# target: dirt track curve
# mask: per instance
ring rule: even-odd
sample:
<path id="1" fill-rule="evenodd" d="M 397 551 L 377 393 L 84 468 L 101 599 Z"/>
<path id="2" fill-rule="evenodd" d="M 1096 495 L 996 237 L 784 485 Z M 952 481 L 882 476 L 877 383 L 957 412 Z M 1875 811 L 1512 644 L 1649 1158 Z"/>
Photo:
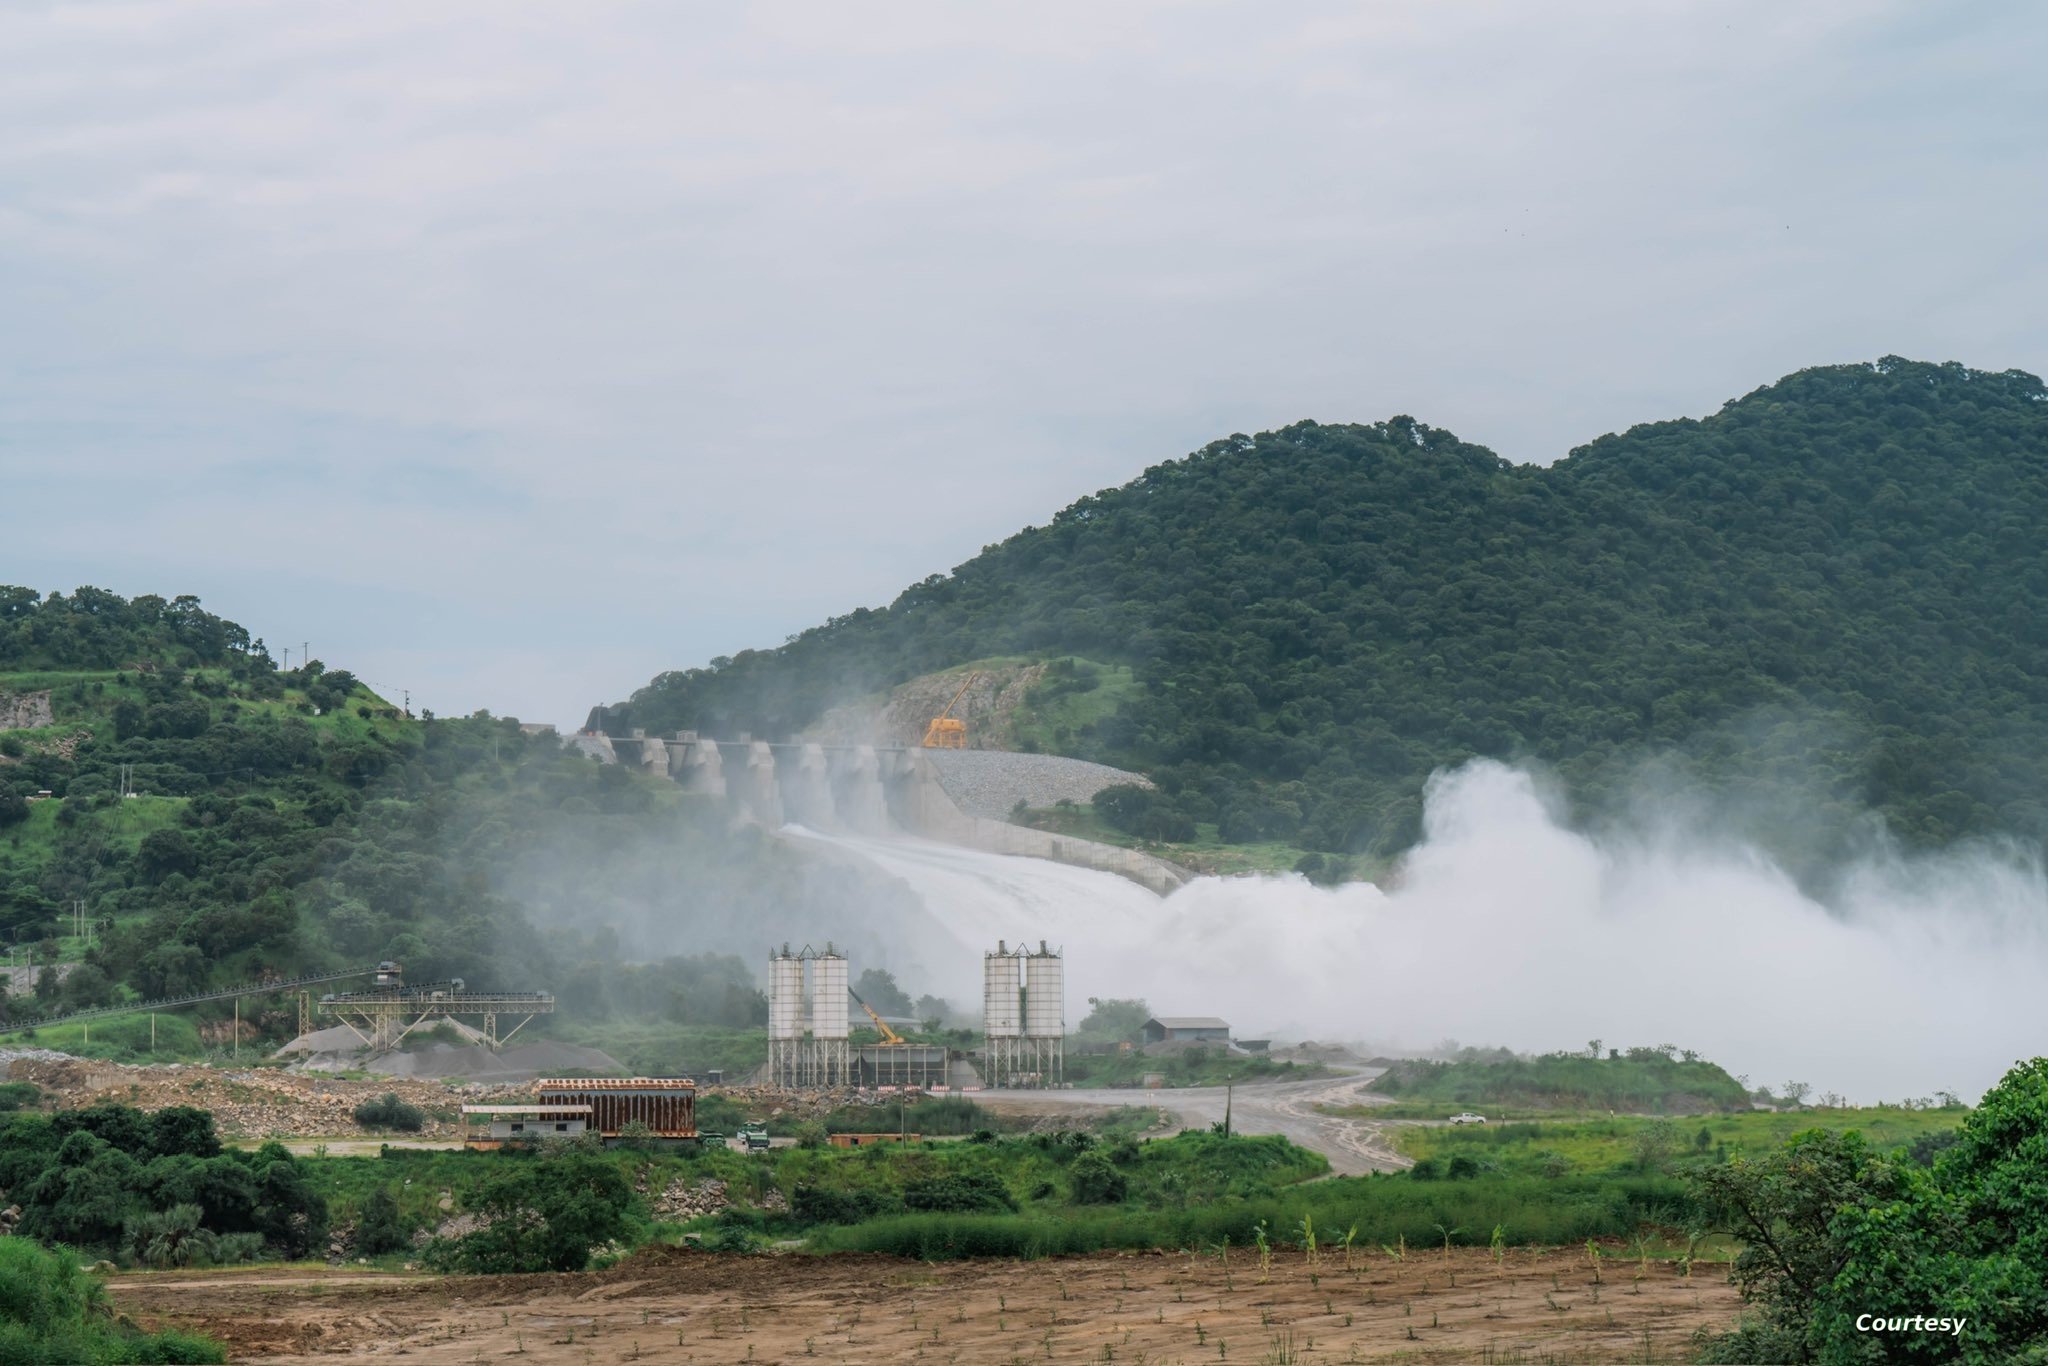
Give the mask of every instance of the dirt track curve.
<path id="1" fill-rule="evenodd" d="M 1157 1108 L 1167 1117 L 1159 1132 L 1207 1128 L 1223 1119 L 1228 1104 L 1234 1131 L 1245 1134 L 1281 1134 L 1300 1146 L 1325 1154 L 1338 1176 L 1398 1170 L 1411 1164 L 1388 1143 L 1380 1124 L 1318 1113 L 1317 1105 L 1353 1105 L 1369 1100 L 1362 1086 L 1380 1074 L 1380 1068 L 1346 1068 L 1341 1076 L 1301 1081 L 1248 1083 L 1231 1089 L 1208 1087 L 1145 1090 L 1123 1089 L 1079 1089 L 1055 1091 L 986 1091 L 976 1098 L 985 1106 L 1007 1112 L 1057 1112 L 1101 1107 L 1142 1106 Z"/>

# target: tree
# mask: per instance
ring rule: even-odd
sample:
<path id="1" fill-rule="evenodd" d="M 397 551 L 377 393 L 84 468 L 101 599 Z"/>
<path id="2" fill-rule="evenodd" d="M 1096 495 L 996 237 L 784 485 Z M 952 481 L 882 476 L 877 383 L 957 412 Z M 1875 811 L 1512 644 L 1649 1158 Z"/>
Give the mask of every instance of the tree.
<path id="1" fill-rule="evenodd" d="M 1139 1039 L 1145 1021 L 1151 1017 L 1149 1006 L 1141 999 L 1097 998 L 1091 997 L 1087 999 L 1091 1009 L 1076 1028 L 1076 1038 L 1101 1042 L 1130 1042 Z"/>
<path id="2" fill-rule="evenodd" d="M 897 983 L 891 972 L 877 968 L 868 968 L 861 973 L 853 988 L 863 1000 L 878 1013 L 901 1018 L 911 1016 L 915 1010 L 913 1000 Z"/>
<path id="3" fill-rule="evenodd" d="M 1732 1279 L 1759 1315 L 1721 1342 L 1707 1360 L 1775 1362 L 1812 1361 L 1819 1347 L 1821 1311 L 1851 1257 L 1837 1220 L 1844 1210 L 1887 1202 L 1902 1191 L 1900 1175 L 1888 1161 L 1872 1154 L 1859 1134 L 1814 1130 L 1794 1136 L 1782 1149 L 1755 1157 L 1740 1157 L 1694 1174 L 1691 1184 L 1711 1230 L 1730 1234 L 1743 1245 L 1732 1267 Z"/>
<path id="4" fill-rule="evenodd" d="M 410 1244 L 410 1230 L 401 1216 L 396 1198 L 388 1185 L 379 1185 L 364 1200 L 354 1235 L 354 1250 L 360 1256 L 375 1256 L 402 1250 Z"/>
<path id="5" fill-rule="evenodd" d="M 196 1260 L 210 1260 L 217 1243 L 215 1235 L 202 1226 L 202 1211 L 195 1205 L 183 1204 L 158 1212 L 144 1214 L 130 1220 L 124 1230 L 124 1239 L 131 1253 L 144 1265 L 159 1269 L 184 1267 Z"/>
<path id="6" fill-rule="evenodd" d="M 483 1191 L 479 1209 L 488 1221 L 484 1227 L 436 1250 L 433 1260 L 457 1270 L 494 1273 L 582 1270 L 593 1248 L 623 1236 L 626 1211 L 633 1193 L 614 1165 L 597 1158 L 573 1155 L 538 1160 L 522 1172 L 492 1180 Z"/>

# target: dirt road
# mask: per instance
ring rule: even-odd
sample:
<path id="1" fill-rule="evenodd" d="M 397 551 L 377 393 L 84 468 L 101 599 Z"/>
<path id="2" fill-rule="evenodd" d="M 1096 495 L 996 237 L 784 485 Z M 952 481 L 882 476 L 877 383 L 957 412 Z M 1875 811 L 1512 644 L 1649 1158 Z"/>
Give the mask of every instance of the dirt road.
<path id="1" fill-rule="evenodd" d="M 1543 1360 L 1598 1362 L 1685 1359 L 1696 1328 L 1732 1324 L 1740 1304 L 1724 1275 L 1702 1263 L 1690 1278 L 1659 1261 L 1640 1266 L 1616 1249 L 1597 1269 L 1582 1249 L 1510 1249 L 1499 1264 L 1483 1249 L 1358 1255 L 1348 1270 L 1341 1254 L 1325 1253 L 1313 1267 L 1298 1250 L 1283 1251 L 1264 1272 L 1255 1255 L 1124 1254 L 1030 1262 L 919 1263 L 875 1256 L 734 1256 L 651 1248 L 606 1272 L 578 1275 L 448 1278 L 296 1270 L 125 1274 L 112 1279 L 114 1305 L 146 1325 L 202 1331 L 228 1343 L 234 1361 L 288 1363 L 340 1356 L 450 1364 L 510 1360 L 537 1363 L 862 1363 L 1364 1361 L 1454 1362 Z"/>
<path id="2" fill-rule="evenodd" d="M 1364 1098 L 1361 1087 L 1380 1074 L 1380 1069 L 1346 1068 L 1341 1076 L 1302 1081 L 1249 1083 L 1232 1088 L 1204 1087 L 1146 1090 L 1124 1089 L 1080 1089 L 1057 1091 L 985 1091 L 975 1098 L 983 1105 L 1000 1111 L 1038 1113 L 1126 1106 L 1152 1106 L 1168 1117 L 1161 1132 L 1208 1128 L 1222 1120 L 1228 1103 L 1235 1132 L 1247 1134 L 1280 1134 L 1329 1158 L 1333 1172 L 1342 1176 L 1401 1169 L 1411 1164 L 1388 1144 L 1380 1127 L 1368 1121 L 1319 1113 L 1317 1105 L 1356 1105 Z"/>

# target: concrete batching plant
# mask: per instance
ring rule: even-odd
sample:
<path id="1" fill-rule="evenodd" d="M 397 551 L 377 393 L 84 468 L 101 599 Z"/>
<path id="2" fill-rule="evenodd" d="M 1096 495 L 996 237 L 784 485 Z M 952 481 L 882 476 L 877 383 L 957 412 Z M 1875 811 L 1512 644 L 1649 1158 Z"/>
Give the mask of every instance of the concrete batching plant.
<path id="1" fill-rule="evenodd" d="M 1063 1083 L 1064 991 L 1063 959 L 1042 941 L 1035 952 L 1000 942 L 997 950 L 984 956 L 985 1083 L 995 1088 L 1049 1086 Z"/>
<path id="2" fill-rule="evenodd" d="M 829 943 L 822 952 L 807 946 L 795 953 L 786 944 L 770 958 L 768 1083 L 789 1089 L 838 1087 L 851 1084 L 848 960 Z"/>

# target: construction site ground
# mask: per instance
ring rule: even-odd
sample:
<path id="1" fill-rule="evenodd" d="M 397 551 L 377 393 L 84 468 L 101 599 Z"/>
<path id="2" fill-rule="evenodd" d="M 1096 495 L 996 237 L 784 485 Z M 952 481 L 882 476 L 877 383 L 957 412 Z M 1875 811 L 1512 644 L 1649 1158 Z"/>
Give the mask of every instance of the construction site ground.
<path id="1" fill-rule="evenodd" d="M 1156 1134 L 1209 1128 L 1229 1116 L 1234 1133 L 1279 1135 L 1329 1157 L 1334 1175 L 1358 1175 L 1370 1171 L 1395 1171 L 1411 1164 L 1392 1147 L 1382 1124 L 1324 1112 L 1325 1105 L 1353 1107 L 1379 1099 L 1363 1087 L 1384 1069 L 1333 1063 L 1341 1075 L 1301 1081 L 1259 1081 L 1236 1086 L 1145 1089 L 990 1090 L 973 1098 L 996 1112 L 1019 1114 L 1060 1114 L 1138 1105 L 1156 1108 L 1162 1115 Z"/>
<path id="2" fill-rule="evenodd" d="M 51 1108 L 75 1108 L 105 1101 L 152 1111 L 177 1105 L 211 1110 L 223 1139 L 244 1142 L 276 1138 L 297 1151 L 312 1151 L 320 1140 L 341 1140 L 326 1145 L 328 1153 L 340 1154 L 343 1144 L 362 1144 L 370 1154 L 387 1138 L 395 1146 L 448 1147 L 461 1139 L 460 1105 L 531 1101 L 533 1081 L 488 1083 L 390 1077 L 354 1079 L 274 1067 L 218 1068 L 199 1065 L 139 1066 L 83 1059 L 19 1059 L 8 1063 L 4 1079 L 36 1083 Z M 748 1087 L 707 1088 L 762 1116 L 813 1119 L 855 1099 L 852 1092 L 787 1093 Z M 426 1125 L 416 1133 L 382 1136 L 365 1131 L 352 1117 L 356 1106 L 390 1092 L 425 1112 Z"/>
<path id="3" fill-rule="evenodd" d="M 429 1363 L 642 1361 L 659 1363 L 800 1362 L 1193 1362 L 1502 1361 L 1602 1362 L 1687 1360 L 1696 1330 L 1731 1326 L 1741 1305 L 1720 1267 L 1698 1263 L 1689 1277 L 1667 1262 L 1640 1263 L 1610 1247 L 1597 1272 L 1584 1249 L 1508 1249 L 1498 1262 L 1484 1249 L 1355 1254 L 1353 1269 L 1327 1250 L 1313 1267 L 1298 1249 L 1275 1253 L 1267 1279 L 1255 1253 L 1143 1253 L 1025 1262 L 920 1263 L 867 1255 L 731 1255 L 655 1247 L 599 1273 L 504 1277 L 439 1277 L 305 1268 L 121 1274 L 110 1283 L 115 1306 L 144 1325 L 201 1331 L 226 1343 L 234 1361 L 301 1362 L 341 1356 Z"/>

